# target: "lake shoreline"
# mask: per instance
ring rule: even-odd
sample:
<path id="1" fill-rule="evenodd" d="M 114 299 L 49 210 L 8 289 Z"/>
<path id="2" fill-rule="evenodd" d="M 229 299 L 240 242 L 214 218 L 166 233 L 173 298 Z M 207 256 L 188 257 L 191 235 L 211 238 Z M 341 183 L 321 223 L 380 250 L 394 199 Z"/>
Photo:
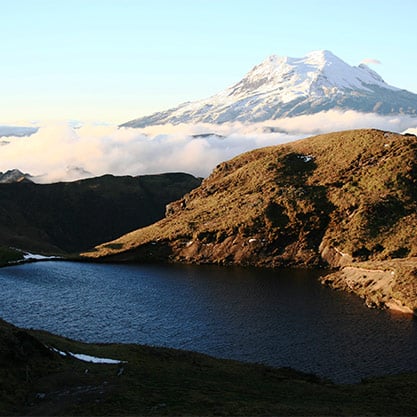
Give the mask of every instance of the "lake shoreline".
<path id="1" fill-rule="evenodd" d="M 256 266 L 249 265 L 245 266 L 231 264 L 220 266 L 226 268 L 240 267 L 250 269 L 265 270 L 277 270 L 286 269 L 321 271 L 325 273 L 318 279 L 322 284 L 336 290 L 340 290 L 355 294 L 364 300 L 366 306 L 370 308 L 389 309 L 398 313 L 417 317 L 417 290 L 413 291 L 413 283 L 417 268 L 417 258 L 406 258 L 404 259 L 395 259 L 387 261 L 354 263 L 344 262 L 337 263 L 338 266 L 331 267 L 332 263 L 328 266 L 290 264 L 286 266 L 279 267 L 266 265 Z M 11 261 L 7 263 L 0 263 L 0 268 L 9 266 L 25 264 L 25 263 L 55 261 L 103 264 L 162 265 L 208 265 L 219 266 L 213 263 L 200 263 L 179 261 L 161 260 L 157 262 L 152 260 L 144 260 L 140 261 L 105 258 L 100 259 L 76 255 L 60 256 L 52 256 L 32 254 L 29 253 L 17 261 Z M 399 276 L 400 284 L 395 288 Z"/>
<path id="2" fill-rule="evenodd" d="M 368 309 L 359 298 L 344 291 L 333 291 L 320 284 L 319 277 L 325 275 L 329 270 L 307 269 L 282 269 L 227 267 L 208 265 L 158 264 L 108 264 L 84 262 L 65 262 L 60 259 L 18 265 L 2 271 L 3 295 L 1 301 L 3 318 L 23 327 L 42 328 L 55 333 L 87 342 L 116 343 L 138 343 L 196 351 L 218 357 L 250 362 L 261 362 L 270 366 L 287 366 L 341 382 L 354 382 L 371 375 L 416 370 L 412 365 L 416 360 L 417 345 L 409 342 L 409 332 L 415 330 L 415 322 L 404 315 L 393 316 L 377 309 Z M 391 338 L 396 339 L 396 349 L 385 349 L 385 345 L 392 345 Z M 342 358 L 339 351 L 349 352 Z"/>
<path id="3" fill-rule="evenodd" d="M 339 262 L 319 265 L 298 264 L 288 263 L 288 265 L 273 266 L 265 265 L 239 265 L 235 264 L 219 265 L 215 263 L 205 262 L 201 263 L 162 259 L 157 262 L 153 260 L 145 260 L 137 261 L 130 259 L 124 260 L 109 258 L 98 258 L 79 256 L 71 256 L 60 260 L 67 261 L 104 264 L 163 265 L 210 265 L 228 268 L 238 267 L 259 270 L 276 270 L 287 269 L 302 270 L 323 271 L 323 275 L 318 279 L 322 284 L 336 290 L 340 290 L 355 294 L 364 300 L 366 306 L 370 308 L 389 309 L 398 313 L 417 317 L 417 282 L 415 278 L 417 271 L 417 258 L 411 258 L 395 259 L 377 262 L 343 262 L 339 258 Z"/>
<path id="4" fill-rule="evenodd" d="M 336 384 L 313 375 L 304 373 L 288 368 L 279 368 L 230 360 L 218 359 L 195 352 L 133 344 L 89 344 L 66 338 L 44 331 L 22 329 L 0 320 L 0 377 L 1 387 L 6 375 L 8 388 L 0 390 L 0 415 L 62 415 L 66 416 L 87 415 L 95 416 L 116 415 L 322 415 L 412 415 L 417 407 L 417 373 L 394 375 L 367 379 L 355 384 Z M 112 358 L 121 362 L 87 362 L 61 352 L 76 352 L 84 358 Z M 19 349 L 25 344 L 26 350 Z M 401 402 L 396 399 L 400 394 Z"/>

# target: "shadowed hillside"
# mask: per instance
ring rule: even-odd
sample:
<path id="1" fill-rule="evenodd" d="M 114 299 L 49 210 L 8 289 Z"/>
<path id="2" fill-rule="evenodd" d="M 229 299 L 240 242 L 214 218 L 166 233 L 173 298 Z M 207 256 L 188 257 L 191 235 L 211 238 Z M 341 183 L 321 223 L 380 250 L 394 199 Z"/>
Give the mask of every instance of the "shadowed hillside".
<path id="1" fill-rule="evenodd" d="M 84 255 L 104 260 L 145 261 L 164 261 L 247 265 L 267 267 L 291 266 L 327 266 L 338 267 L 359 262 L 383 262 L 398 258 L 411 258 L 417 256 L 417 138 L 413 135 L 402 135 L 376 130 L 355 130 L 317 136 L 280 146 L 265 148 L 246 153 L 219 165 L 200 187 L 168 206 L 166 218 L 153 225 L 128 234 L 115 241 L 98 246 L 96 250 Z M 376 294 L 369 304 L 388 305 L 392 297 L 401 309 L 405 304 L 411 313 L 417 306 L 417 296 L 413 266 L 389 284 L 387 297 Z M 361 264 L 361 269 L 373 266 Z"/>
<path id="2" fill-rule="evenodd" d="M 197 353 L 136 345 L 106 344 L 86 344 L 39 331 L 26 331 L 0 320 L 0 415 L 82 416 L 127 415 L 346 415 L 413 415 L 417 405 L 415 393 L 417 386 L 417 376 L 412 374 L 370 379 L 360 384 L 350 385 L 338 385 L 288 368 L 278 369 L 260 365 L 245 364 L 234 361 L 217 359 Z M 81 354 L 96 358 L 108 358 L 124 362 L 114 364 L 103 364 L 87 362 L 76 359 L 72 354 Z"/>
<path id="3" fill-rule="evenodd" d="M 163 217 L 166 204 L 177 199 L 199 185 L 201 180 L 187 174 L 177 173 L 132 177 L 118 177 L 107 175 L 100 177 L 72 182 L 48 184 L 36 184 L 27 182 L 0 184 L 0 244 L 30 251 L 39 251 L 60 253 L 82 251 L 104 241 L 113 239 L 132 230 L 151 224 Z"/>

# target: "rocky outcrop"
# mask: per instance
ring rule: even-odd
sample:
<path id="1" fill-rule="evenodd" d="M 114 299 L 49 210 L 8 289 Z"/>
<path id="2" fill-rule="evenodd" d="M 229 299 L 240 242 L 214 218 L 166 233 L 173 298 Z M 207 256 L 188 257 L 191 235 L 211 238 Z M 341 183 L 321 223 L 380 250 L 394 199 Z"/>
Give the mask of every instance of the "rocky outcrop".
<path id="1" fill-rule="evenodd" d="M 373 308 L 387 308 L 401 313 L 417 315 L 417 287 L 415 278 L 417 271 L 417 259 L 404 261 L 402 260 L 395 260 L 377 265 L 351 266 L 347 266 L 338 271 L 321 278 L 322 283 L 336 289 L 343 290 L 354 293 L 364 299 L 367 306 Z"/>
<path id="2" fill-rule="evenodd" d="M 332 268 L 337 268 L 349 264 L 354 260 L 351 254 L 343 252 L 339 249 L 330 245 L 328 241 L 325 238 L 321 243 L 319 247 L 320 254 L 322 259 Z"/>
<path id="3" fill-rule="evenodd" d="M 32 183 L 32 177 L 31 175 L 27 173 L 23 173 L 19 170 L 18 169 L 14 169 L 12 170 L 8 170 L 8 171 L 4 173 L 0 172 L 0 184 L 5 183 L 3 184 L 16 183 L 27 182 Z"/>

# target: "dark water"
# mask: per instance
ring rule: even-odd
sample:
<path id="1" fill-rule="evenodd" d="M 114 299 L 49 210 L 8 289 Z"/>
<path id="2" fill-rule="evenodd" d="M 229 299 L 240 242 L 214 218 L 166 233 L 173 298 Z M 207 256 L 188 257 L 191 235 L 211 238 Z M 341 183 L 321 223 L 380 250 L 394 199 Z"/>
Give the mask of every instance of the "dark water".
<path id="1" fill-rule="evenodd" d="M 290 270 L 271 271 L 199 266 L 143 266 L 82 264 L 66 262 L 43 262 L 0 269 L 0 317 L 19 326 L 41 328 L 69 337 L 91 342 L 129 342 L 172 347 L 203 352 L 215 356 L 269 364 L 275 366 L 289 366 L 302 371 L 315 373 L 338 382 L 354 382 L 364 377 L 412 370 L 417 371 L 417 321 L 406 316 L 366 308 L 358 297 L 328 289 L 317 282 L 318 272 Z"/>

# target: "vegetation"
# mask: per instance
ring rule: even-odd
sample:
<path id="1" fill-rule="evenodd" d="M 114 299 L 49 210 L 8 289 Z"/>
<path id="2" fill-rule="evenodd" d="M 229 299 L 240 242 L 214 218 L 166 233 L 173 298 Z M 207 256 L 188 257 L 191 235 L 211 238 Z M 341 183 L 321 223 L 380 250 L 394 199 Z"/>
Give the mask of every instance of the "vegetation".
<path id="1" fill-rule="evenodd" d="M 23 255 L 22 252 L 16 250 L 11 248 L 0 246 L 0 266 L 6 265 L 15 262 L 19 261 L 23 259 Z"/>
<path id="2" fill-rule="evenodd" d="M 413 135 L 403 135 L 369 129 L 326 134 L 283 145 L 248 152 L 218 166 L 202 185 L 168 207 L 168 216 L 157 223 L 125 235 L 110 244 L 105 244 L 84 255 L 90 259 L 134 261 L 160 261 L 251 265 L 271 267 L 295 265 L 312 266 L 329 265 L 333 267 L 359 262 L 379 262 L 400 258 L 414 259 L 417 255 L 417 138 Z M 416 277 L 409 273 L 400 286 L 414 295 L 404 298 L 398 290 L 400 304 L 405 302 L 412 311 L 417 309 L 417 293 L 414 289 Z"/>
<path id="3" fill-rule="evenodd" d="M 412 311 L 417 308 L 417 191 L 417 137 L 372 130 L 357 130 L 314 137 L 286 145 L 255 150 L 219 165 L 201 185 L 167 206 L 167 216 L 158 222 L 98 246 L 92 251 L 85 254 L 86 258 L 104 261 L 162 261 L 251 265 L 268 267 L 295 265 L 344 267 L 339 271 L 323 280 L 330 285 L 357 292 L 375 306 L 393 305 Z M 417 374 L 398 375 L 372 379 L 353 385 L 340 385 L 291 370 L 217 359 L 196 353 L 133 345 L 105 344 L 86 344 L 39 331 L 19 329 L 0 320 L 0 415 L 415 415 L 417 408 Z M 143 204 L 143 196 L 136 199 L 112 177 L 107 176 L 75 185 L 60 184 L 30 189 L 31 184 L 21 184 L 13 201 L 11 188 L 4 188 L 1 192 L 3 217 L 0 223 L 0 237 L 9 244 L 14 239 L 31 247 L 43 236 L 47 249 L 70 250 L 85 241 L 87 235 L 100 236 L 96 228 L 117 224 Z M 51 348 L 64 352 L 82 353 L 127 361 L 117 365 L 85 363 L 70 356 L 63 357 Z M 156 178 L 144 195 L 149 202 L 161 178 Z M 126 177 L 126 187 L 131 190 L 147 188 Z M 7 260 L 19 255 L 4 249 L 0 252 Z M 159 196 L 174 196 L 162 188 Z M 112 206 L 108 201 L 122 201 L 121 206 Z M 182 177 L 188 185 L 198 180 Z M 78 215 L 71 217 L 76 206 Z"/>
<path id="4" fill-rule="evenodd" d="M 153 223 L 164 216 L 166 204 L 177 199 L 200 184 L 201 180 L 187 174 L 173 173 L 135 177 L 118 177 L 107 175 L 97 178 L 65 183 L 45 184 L 24 183 L 0 184 L 0 245 L 17 247 L 29 251 L 62 254 L 82 251 L 104 241 L 110 240 L 137 228 Z"/>
<path id="5" fill-rule="evenodd" d="M 243 244 L 251 236 L 264 243 L 257 257 L 254 249 L 243 257 L 232 256 L 234 264 L 291 263 L 317 264 L 321 262 L 320 245 L 330 245 L 358 260 L 382 260 L 400 256 L 417 256 L 417 238 L 414 232 L 417 225 L 416 209 L 417 205 L 417 138 L 412 135 L 401 135 L 375 130 L 357 130 L 323 135 L 280 146 L 261 149 L 241 155 L 230 161 L 220 164 L 202 185 L 171 206 L 170 215 L 157 223 L 124 236 L 115 242 L 119 245 L 113 252 L 108 245 L 99 246 L 90 255 L 95 257 L 111 255 L 136 248 L 153 240 L 169 242 L 172 260 L 178 260 L 188 252 L 180 245 L 192 240 L 197 246 L 201 236 L 212 236 L 212 241 L 205 243 L 220 244 L 231 237 Z M 224 248 L 224 258 L 214 255 L 206 261 L 225 264 L 234 253 L 232 245 Z M 204 251 L 201 247 L 189 257 L 189 261 L 205 261 L 198 255 Z"/>
<path id="6" fill-rule="evenodd" d="M 377 378 L 353 385 L 339 385 L 289 369 L 276 369 L 260 365 L 239 363 L 235 361 L 216 359 L 197 353 L 135 345 L 102 344 L 98 345 L 87 344 L 63 338 L 41 331 L 28 331 L 20 329 L 0 320 L 0 415 L 249 415 L 414 415 L 417 408 L 417 375 L 413 374 Z M 80 353 L 126 361 L 119 364 L 96 364 L 84 362 L 68 356 L 64 357 L 49 348 L 52 346 L 62 352 Z"/>

